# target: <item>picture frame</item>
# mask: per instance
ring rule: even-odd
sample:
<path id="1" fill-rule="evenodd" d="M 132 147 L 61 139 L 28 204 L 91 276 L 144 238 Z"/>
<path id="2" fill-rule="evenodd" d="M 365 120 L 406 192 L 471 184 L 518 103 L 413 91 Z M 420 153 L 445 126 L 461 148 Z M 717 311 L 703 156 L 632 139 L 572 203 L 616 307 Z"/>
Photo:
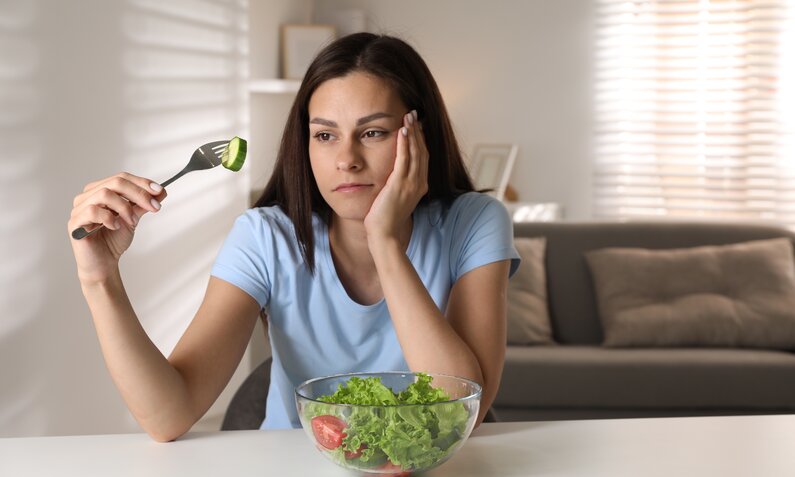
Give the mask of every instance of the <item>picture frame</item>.
<path id="1" fill-rule="evenodd" d="M 518 153 L 518 145 L 512 144 L 477 144 L 471 157 L 469 170 L 476 190 L 490 189 L 489 194 L 501 201 L 505 198 L 505 194 Z"/>
<path id="2" fill-rule="evenodd" d="M 336 27 L 332 25 L 318 24 L 283 24 L 281 28 L 281 70 L 283 79 L 301 80 L 312 61 L 320 50 L 336 38 Z"/>

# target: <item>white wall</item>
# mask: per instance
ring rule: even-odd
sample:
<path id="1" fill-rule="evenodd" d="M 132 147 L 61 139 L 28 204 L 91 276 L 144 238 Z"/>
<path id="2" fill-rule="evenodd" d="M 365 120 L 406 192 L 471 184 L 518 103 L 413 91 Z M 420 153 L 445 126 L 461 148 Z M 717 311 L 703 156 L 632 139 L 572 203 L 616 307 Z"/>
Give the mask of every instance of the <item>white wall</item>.
<path id="1" fill-rule="evenodd" d="M 346 10 L 359 9 L 366 11 L 370 31 L 396 34 L 411 43 L 425 59 L 435 76 L 445 98 L 464 151 L 469 153 L 476 143 L 508 142 L 520 144 L 520 153 L 511 182 L 525 201 L 554 201 L 564 205 L 566 219 L 587 219 L 591 217 L 590 96 L 590 56 L 593 9 L 592 2 L 587 0 L 400 0 L 317 0 L 315 10 L 315 21 L 334 23 Z"/>
<path id="2" fill-rule="evenodd" d="M 15 436 L 139 432 L 111 381 L 103 363 L 93 326 L 77 282 L 66 227 L 74 195 L 89 181 L 124 170 L 162 181 L 183 167 L 195 147 L 208 140 L 248 134 L 247 92 L 244 83 L 247 73 L 247 7 L 244 1 L 217 2 L 136 0 L 6 0 L 0 4 L 0 195 L 3 206 L 0 233 L 0 436 Z M 212 259 L 233 220 L 247 205 L 248 173 L 233 174 L 223 169 L 189 174 L 169 188 L 170 195 L 160 213 L 144 218 L 132 248 L 121 263 L 127 289 L 141 320 L 156 345 L 167 355 L 196 310 L 205 288 Z"/>

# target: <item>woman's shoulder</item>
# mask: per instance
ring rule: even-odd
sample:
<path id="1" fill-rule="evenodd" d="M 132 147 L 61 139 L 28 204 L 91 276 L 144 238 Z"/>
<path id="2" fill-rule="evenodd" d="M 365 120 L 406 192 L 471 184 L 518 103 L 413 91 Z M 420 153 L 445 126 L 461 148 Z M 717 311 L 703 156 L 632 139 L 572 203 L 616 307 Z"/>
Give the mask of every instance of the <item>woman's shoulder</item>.
<path id="1" fill-rule="evenodd" d="M 286 227 L 292 227 L 292 223 L 289 218 L 279 206 L 269 206 L 267 207 L 257 207 L 249 209 L 239 215 L 236 220 L 236 227 L 247 228 L 258 231 L 275 228 L 280 229 Z"/>
<path id="2" fill-rule="evenodd" d="M 295 228 L 291 219 L 280 206 L 267 206 L 251 208 L 242 213 L 236 220 L 236 227 L 248 229 L 253 236 L 279 243 L 292 244 L 296 243 L 295 234 Z M 313 214 L 312 225 L 316 232 L 321 228 L 322 222 L 316 214 Z"/>
<path id="3" fill-rule="evenodd" d="M 240 217 L 253 222 L 272 222 L 291 223 L 290 219 L 280 206 L 274 205 L 275 206 L 255 207 L 246 210 Z"/>
<path id="4" fill-rule="evenodd" d="M 279 206 L 268 206 L 266 207 L 257 207 L 248 209 L 237 217 L 235 225 L 236 228 L 248 230 L 252 234 L 257 237 L 266 237 L 270 236 L 279 237 L 290 237 L 294 236 L 294 229 L 292 221 Z"/>
<path id="5" fill-rule="evenodd" d="M 481 192 L 472 191 L 463 194 L 457 197 L 452 204 L 452 208 L 456 208 L 462 210 L 468 210 L 474 207 L 478 208 L 497 207 L 504 207 L 502 203 L 492 196 Z"/>
<path id="6" fill-rule="evenodd" d="M 479 216 L 485 211 L 493 211 L 500 214 L 500 210 L 505 211 L 504 205 L 500 201 L 487 194 L 473 191 L 462 194 L 457 197 L 446 208 L 441 202 L 437 201 L 427 206 L 426 212 L 431 224 L 443 226 L 448 225 L 453 225 L 459 223 L 463 220 Z"/>

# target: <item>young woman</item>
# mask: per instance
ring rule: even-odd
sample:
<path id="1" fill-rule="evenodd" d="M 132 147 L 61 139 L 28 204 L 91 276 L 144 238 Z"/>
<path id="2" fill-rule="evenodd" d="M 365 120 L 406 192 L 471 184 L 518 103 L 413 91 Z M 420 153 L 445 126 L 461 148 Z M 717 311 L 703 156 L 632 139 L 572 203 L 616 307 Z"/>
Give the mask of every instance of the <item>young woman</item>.
<path id="1" fill-rule="evenodd" d="M 128 407 L 145 430 L 157 441 L 173 440 L 189 430 L 217 398 L 238 366 L 261 310 L 266 313 L 274 359 L 263 429 L 299 427 L 292 388 L 308 378 L 347 372 L 405 370 L 441 373 L 471 378 L 484 386 L 479 424 L 496 396 L 505 354 L 507 280 L 519 262 L 513 245 L 511 221 L 501 203 L 472 189 L 438 87 L 423 60 L 407 43 L 392 37 L 361 33 L 341 38 L 324 49 L 309 67 L 287 121 L 273 176 L 256 206 L 238 217 L 214 264 L 206 293 L 197 314 L 167 360 L 145 334 L 126 295 L 118 267 L 119 258 L 130 245 L 141 215 L 159 210 L 165 191 L 152 180 L 124 173 L 89 184 L 75 200 L 68 230 L 95 222 L 108 227 L 91 237 L 72 243 L 83 292 L 90 308 L 107 366 Z"/>

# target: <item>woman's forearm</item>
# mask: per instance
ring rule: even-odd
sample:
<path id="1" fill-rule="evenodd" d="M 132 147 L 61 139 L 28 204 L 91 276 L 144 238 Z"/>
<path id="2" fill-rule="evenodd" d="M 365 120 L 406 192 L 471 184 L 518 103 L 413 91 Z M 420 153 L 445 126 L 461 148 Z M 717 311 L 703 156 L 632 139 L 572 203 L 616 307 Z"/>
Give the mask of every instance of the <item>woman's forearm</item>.
<path id="1" fill-rule="evenodd" d="M 83 293 L 89 306 L 106 365 L 114 382 L 131 412 L 139 423 L 155 440 L 164 441 L 173 440 L 189 430 L 196 420 L 190 404 L 187 388 L 181 375 L 166 359 L 146 334 L 135 314 L 125 290 L 119 272 L 106 281 L 82 286 Z"/>
<path id="2" fill-rule="evenodd" d="M 387 241 L 371 247 L 382 288 L 397 335 L 406 360 L 412 371 L 434 372 L 465 377 L 484 385 L 483 374 L 476 356 L 455 331 L 434 302 L 405 253 L 400 247 L 397 241 L 391 242 Z"/>

